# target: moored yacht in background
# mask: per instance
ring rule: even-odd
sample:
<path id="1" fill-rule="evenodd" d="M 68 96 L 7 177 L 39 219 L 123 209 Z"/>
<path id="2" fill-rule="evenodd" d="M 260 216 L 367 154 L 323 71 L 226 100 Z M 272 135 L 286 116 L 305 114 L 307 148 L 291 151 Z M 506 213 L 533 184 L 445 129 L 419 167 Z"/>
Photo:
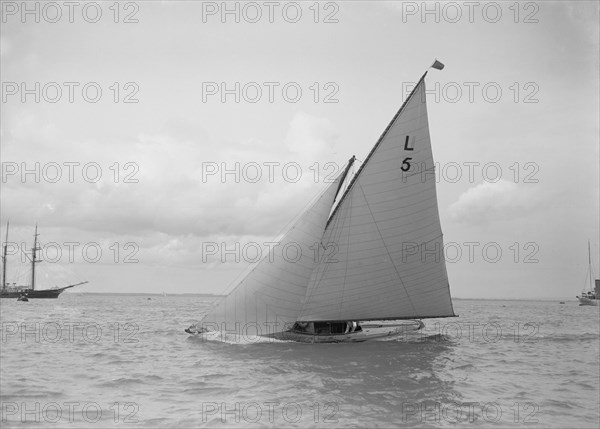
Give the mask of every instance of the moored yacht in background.
<path id="1" fill-rule="evenodd" d="M 600 279 L 595 279 L 595 286 L 593 290 L 592 287 L 593 283 L 592 281 L 593 277 L 591 259 L 591 255 L 590 244 L 588 240 L 588 276 L 586 276 L 586 284 L 583 291 L 577 297 L 581 305 L 598 306 L 600 301 Z"/>

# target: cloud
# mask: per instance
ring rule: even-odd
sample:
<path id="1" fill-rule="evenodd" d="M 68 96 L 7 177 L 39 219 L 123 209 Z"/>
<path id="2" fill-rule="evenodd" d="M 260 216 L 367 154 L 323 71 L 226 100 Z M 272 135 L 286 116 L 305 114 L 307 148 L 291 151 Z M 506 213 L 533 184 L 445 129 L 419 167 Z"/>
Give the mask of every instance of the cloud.
<path id="1" fill-rule="evenodd" d="M 337 133 L 330 120 L 299 112 L 290 120 L 285 146 L 249 137 L 244 140 L 215 145 L 206 133 L 178 122 L 167 124 L 157 132 L 144 132 L 112 142 L 100 137 L 78 144 L 74 137 L 58 138 L 65 130 L 37 115 L 10 116 L 11 130 L 2 154 L 15 170 L 3 185 L 3 217 L 14 219 L 18 223 L 30 225 L 43 219 L 44 227 L 68 226 L 103 234 L 130 234 L 145 238 L 150 233 L 166 234 L 170 239 L 189 235 L 200 237 L 211 235 L 238 236 L 246 234 L 274 237 L 324 185 L 325 179 L 333 170 L 323 170 Z M 71 183 L 65 161 L 77 162 Z M 36 167 L 39 174 L 23 176 L 24 170 Z M 207 175 L 205 169 L 208 165 L 219 170 L 215 174 Z M 97 182 L 86 176 L 93 175 L 101 170 L 101 179 Z M 48 180 L 58 171 L 63 175 L 56 181 Z M 318 177 L 313 166 L 318 160 L 321 171 Z M 260 180 L 253 181 L 258 168 L 261 175 Z M 99 168 L 84 169 L 93 163 Z"/>
<path id="2" fill-rule="evenodd" d="M 302 158 L 317 161 L 321 161 L 326 158 L 332 151 L 338 135 L 333 124 L 328 119 L 316 117 L 302 112 L 298 112 L 291 121 L 289 130 L 285 140 L 286 145 L 292 153 L 296 154 Z"/>
<path id="3" fill-rule="evenodd" d="M 494 183 L 486 182 L 476 185 L 460 195 L 457 201 L 450 205 L 449 210 L 450 217 L 456 222 L 482 225 L 501 220 L 512 220 L 526 216 L 538 206 L 538 198 L 533 188 L 524 184 L 519 184 L 505 180 L 500 180 Z"/>

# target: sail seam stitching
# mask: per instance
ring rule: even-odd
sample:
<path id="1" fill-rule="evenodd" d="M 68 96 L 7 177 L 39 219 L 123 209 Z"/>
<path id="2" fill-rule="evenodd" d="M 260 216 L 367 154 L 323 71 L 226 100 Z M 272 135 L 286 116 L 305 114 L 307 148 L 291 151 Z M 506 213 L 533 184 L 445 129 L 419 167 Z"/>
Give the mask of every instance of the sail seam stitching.
<path id="1" fill-rule="evenodd" d="M 314 268 L 317 272 L 315 275 L 315 286 L 311 289 L 307 290 L 304 304 L 302 310 L 301 309 L 301 315 L 306 307 L 306 303 L 308 303 L 314 294 L 317 290 L 319 285 L 326 273 L 330 265 L 327 263 L 324 264 L 324 268 L 320 274 L 319 271 L 319 266 L 322 264 L 320 263 Z M 342 216 L 338 216 L 333 223 L 335 227 L 341 220 Z M 321 243 L 322 245 L 322 240 L 326 231 L 324 229 L 321 239 Z M 343 223 L 342 227 L 339 231 L 340 237 L 343 229 Z M 337 239 L 333 236 L 334 240 Z M 335 229 L 331 230 L 335 232 Z M 324 254 L 323 258 L 326 256 Z M 345 216 L 344 221 L 345 223 Z M 339 236 L 338 239 L 339 242 Z"/>
<path id="2" fill-rule="evenodd" d="M 415 315 L 417 313 L 409 294 L 400 275 L 392 257 L 385 241 L 379 229 L 379 227 L 371 210 L 370 205 L 361 185 L 360 182 L 357 182 L 360 189 L 367 204 L 367 208 L 368 208 L 372 218 L 375 226 L 387 253 L 390 261 L 406 294 L 407 299 Z"/>
<path id="3" fill-rule="evenodd" d="M 342 288 L 342 293 L 339 312 L 339 317 L 341 320 L 342 311 L 343 307 L 344 295 L 347 280 L 348 264 L 348 258 L 346 258 L 346 261 L 344 275 L 344 280 Z M 354 199 L 350 195 L 350 205 L 349 214 L 347 217 L 351 223 L 352 217 L 352 213 L 353 209 Z M 350 223 L 348 226 L 348 234 L 346 254 L 349 255 L 350 241 L 350 233 L 352 225 Z M 341 237 L 341 231 L 340 234 Z"/>

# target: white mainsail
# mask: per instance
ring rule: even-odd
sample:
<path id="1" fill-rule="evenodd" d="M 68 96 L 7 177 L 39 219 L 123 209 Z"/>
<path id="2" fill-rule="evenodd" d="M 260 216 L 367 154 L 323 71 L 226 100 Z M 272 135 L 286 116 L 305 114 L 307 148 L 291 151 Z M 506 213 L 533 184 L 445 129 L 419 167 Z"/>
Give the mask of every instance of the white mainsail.
<path id="1" fill-rule="evenodd" d="M 341 183 L 347 175 L 352 159 L 350 163 L 334 182 L 328 185 L 324 191 L 278 242 L 247 276 L 202 319 L 202 325 L 205 329 L 249 337 L 278 333 L 290 328 L 298 318 L 306 292 L 308 283 L 317 261 L 315 249 L 321 241 L 328 217 Z"/>
<path id="2" fill-rule="evenodd" d="M 377 143 L 354 178 L 330 219 L 322 239 L 323 245 L 335 247 L 336 253 L 323 258 L 313 270 L 299 321 L 368 320 L 399 319 L 454 316 L 444 258 L 442 234 L 437 204 L 434 166 L 429 131 L 425 93 L 425 73 Z"/>

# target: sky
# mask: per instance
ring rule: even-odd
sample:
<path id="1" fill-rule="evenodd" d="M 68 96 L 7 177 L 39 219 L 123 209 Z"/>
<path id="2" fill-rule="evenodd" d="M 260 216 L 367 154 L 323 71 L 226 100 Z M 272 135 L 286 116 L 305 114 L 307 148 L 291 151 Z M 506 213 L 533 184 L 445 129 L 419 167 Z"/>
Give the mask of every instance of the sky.
<path id="1" fill-rule="evenodd" d="M 456 298 L 573 299 L 586 284 L 589 239 L 595 276 L 599 272 L 599 80 L 599 3 L 595 1 L 487 2 L 210 2 L 174 1 L 82 2 L 72 7 L 61 2 L 1 2 L 1 208 L 2 242 L 10 220 L 8 282 L 26 281 L 23 252 L 30 251 L 36 222 L 42 251 L 38 286 L 47 287 L 88 280 L 77 292 L 223 293 L 257 256 L 257 247 L 273 241 L 353 155 L 363 161 L 414 84 L 436 58 L 445 64 L 443 71 L 431 70 L 426 79 L 430 131 L 438 178 L 437 191 L 451 293 Z"/>

